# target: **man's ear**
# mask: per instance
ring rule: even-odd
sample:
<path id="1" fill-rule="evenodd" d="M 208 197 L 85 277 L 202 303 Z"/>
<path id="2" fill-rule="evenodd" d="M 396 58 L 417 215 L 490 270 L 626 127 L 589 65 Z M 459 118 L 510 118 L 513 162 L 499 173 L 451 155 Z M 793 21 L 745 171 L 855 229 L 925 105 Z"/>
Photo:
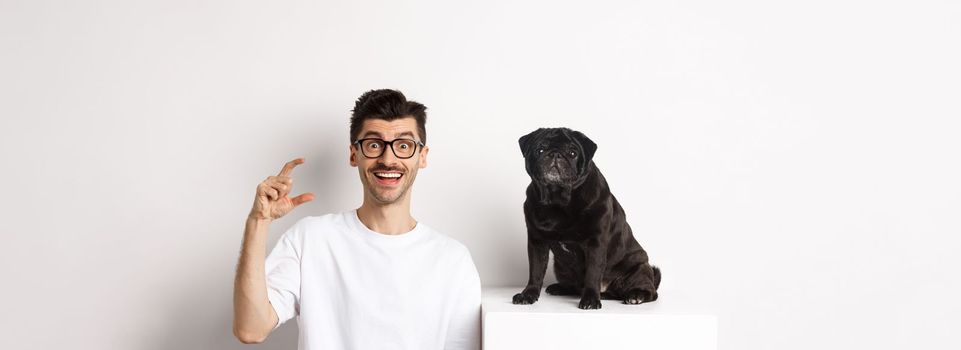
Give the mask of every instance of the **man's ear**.
<path id="1" fill-rule="evenodd" d="M 349 145 L 349 163 L 352 167 L 356 167 L 358 166 L 356 158 L 355 148 L 353 145 Z"/>
<path id="2" fill-rule="evenodd" d="M 573 131 L 572 135 L 576 141 L 580 144 L 583 150 L 583 158 L 586 162 L 591 160 L 597 148 L 597 145 L 585 135 L 578 131 Z"/>
<path id="3" fill-rule="evenodd" d="M 425 168 L 427 165 L 427 155 L 429 151 L 429 147 L 425 145 L 421 149 L 422 154 L 419 158 L 419 168 Z"/>
<path id="4" fill-rule="evenodd" d="M 526 135 L 520 137 L 518 141 L 522 154 L 526 156 L 528 150 L 535 137 L 534 136 L 545 130 L 545 128 L 539 128 L 533 131 Z"/>

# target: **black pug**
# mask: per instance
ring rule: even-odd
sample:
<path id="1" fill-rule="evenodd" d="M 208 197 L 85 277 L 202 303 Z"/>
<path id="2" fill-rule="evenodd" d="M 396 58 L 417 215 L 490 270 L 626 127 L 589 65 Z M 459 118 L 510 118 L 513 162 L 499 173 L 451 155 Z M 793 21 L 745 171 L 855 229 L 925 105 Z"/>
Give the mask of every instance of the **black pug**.
<path id="1" fill-rule="evenodd" d="M 658 268 L 649 264 L 648 255 L 635 238 L 625 218 L 625 212 L 610 191 L 607 182 L 592 160 L 597 147 L 595 143 L 580 132 L 565 128 L 540 128 L 518 139 L 525 160 L 526 169 L 532 180 L 527 189 L 524 210 L 528 237 L 529 280 L 525 289 L 513 297 L 513 304 L 532 304 L 538 300 L 548 262 L 548 252 L 553 251 L 555 261 L 554 269 L 558 282 L 547 287 L 546 292 L 552 295 L 580 295 L 579 309 L 601 309 L 600 298 L 621 300 L 627 304 L 638 304 L 656 300 L 661 274 Z"/>

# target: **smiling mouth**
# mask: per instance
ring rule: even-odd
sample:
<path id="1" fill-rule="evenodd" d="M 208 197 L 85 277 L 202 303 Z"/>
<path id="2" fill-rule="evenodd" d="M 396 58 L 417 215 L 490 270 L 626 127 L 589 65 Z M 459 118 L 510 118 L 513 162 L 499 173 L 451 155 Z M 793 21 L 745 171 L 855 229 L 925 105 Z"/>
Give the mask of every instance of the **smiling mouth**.
<path id="1" fill-rule="evenodd" d="M 375 172 L 374 175 L 378 184 L 385 185 L 395 185 L 399 183 L 404 174 L 399 172 Z"/>

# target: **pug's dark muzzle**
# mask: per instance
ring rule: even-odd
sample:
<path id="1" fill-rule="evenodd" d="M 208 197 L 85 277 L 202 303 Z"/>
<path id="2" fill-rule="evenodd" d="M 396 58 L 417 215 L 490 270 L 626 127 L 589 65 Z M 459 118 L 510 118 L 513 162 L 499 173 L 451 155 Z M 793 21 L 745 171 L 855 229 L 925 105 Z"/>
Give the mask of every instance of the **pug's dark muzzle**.
<path id="1" fill-rule="evenodd" d="M 575 181 L 576 177 L 573 160 L 562 155 L 560 151 L 550 151 L 538 157 L 536 161 L 536 166 L 538 177 L 544 182 L 552 184 L 571 184 Z"/>

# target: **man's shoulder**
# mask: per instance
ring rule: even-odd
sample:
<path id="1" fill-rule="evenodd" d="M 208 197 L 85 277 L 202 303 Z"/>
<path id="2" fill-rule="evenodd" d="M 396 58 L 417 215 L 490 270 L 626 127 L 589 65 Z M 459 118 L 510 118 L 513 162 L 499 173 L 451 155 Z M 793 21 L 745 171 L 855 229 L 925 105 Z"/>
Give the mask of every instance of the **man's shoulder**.
<path id="1" fill-rule="evenodd" d="M 334 227 L 342 226 L 346 225 L 345 218 L 345 212 L 336 212 L 318 215 L 310 215 L 299 218 L 288 228 L 284 234 L 286 236 L 292 236 L 303 237 L 309 235 L 313 236 L 311 233 L 318 230 L 322 230 Z"/>
<path id="2" fill-rule="evenodd" d="M 437 243 L 437 250 L 434 255 L 437 259 L 433 261 L 438 264 L 442 270 L 447 271 L 443 273 L 452 285 L 463 285 L 467 286 L 479 284 L 479 276 L 471 253 L 466 245 L 454 237 L 447 235 L 436 230 L 431 230 L 431 233 Z M 460 287 L 455 287 L 449 291 L 458 291 Z"/>
<path id="3" fill-rule="evenodd" d="M 455 238 L 439 231 L 427 225 L 425 225 L 428 229 L 431 239 L 437 243 L 439 249 L 446 253 L 449 259 L 462 259 L 464 255 L 469 256 L 469 250 L 466 245 Z"/>
<path id="4" fill-rule="evenodd" d="M 333 212 L 324 214 L 312 215 L 308 215 L 303 217 L 298 220 L 298 223 L 303 222 L 306 224 L 322 224 L 339 223 L 343 222 L 345 217 L 348 212 L 346 211 L 339 212 Z"/>

